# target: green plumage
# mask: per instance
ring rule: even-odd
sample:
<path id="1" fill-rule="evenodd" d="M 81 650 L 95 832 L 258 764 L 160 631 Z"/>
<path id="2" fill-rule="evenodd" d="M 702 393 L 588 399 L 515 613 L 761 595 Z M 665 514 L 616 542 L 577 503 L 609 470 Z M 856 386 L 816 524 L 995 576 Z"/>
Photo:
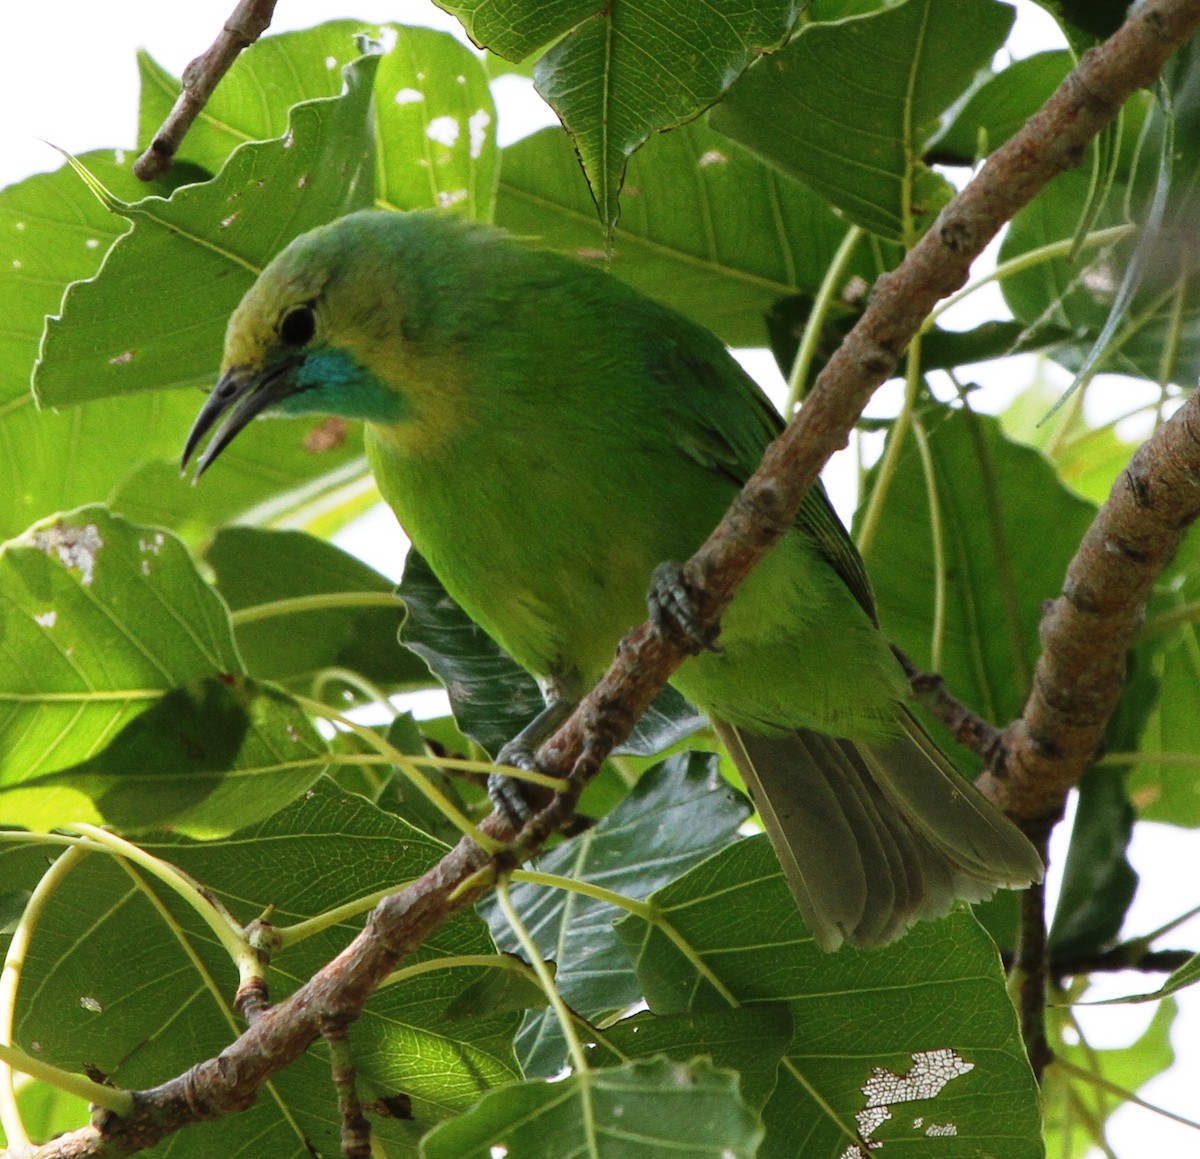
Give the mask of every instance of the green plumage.
<path id="1" fill-rule="evenodd" d="M 269 408 L 365 417 L 369 457 L 381 492 L 451 595 L 516 659 L 562 698 L 576 699 L 607 669 L 621 635 L 645 618 L 650 573 L 660 561 L 686 559 L 711 531 L 781 425 L 766 399 L 712 334 L 630 289 L 605 272 L 447 216 L 367 211 L 298 238 L 264 272 L 230 321 L 221 383 L 198 421 L 187 451 L 227 411 L 231 416 L 209 446 L 202 467 L 258 412 Z M 938 916 L 957 897 L 980 898 L 1000 884 L 1022 886 L 1041 874 L 1030 845 L 955 773 L 904 708 L 905 680 L 875 623 L 871 593 L 860 559 L 819 486 L 809 493 L 795 526 L 751 574 L 724 617 L 719 650 L 687 660 L 672 682 L 714 721 L 752 791 L 799 904 L 821 945 L 874 944 L 895 937 L 915 918 Z"/>

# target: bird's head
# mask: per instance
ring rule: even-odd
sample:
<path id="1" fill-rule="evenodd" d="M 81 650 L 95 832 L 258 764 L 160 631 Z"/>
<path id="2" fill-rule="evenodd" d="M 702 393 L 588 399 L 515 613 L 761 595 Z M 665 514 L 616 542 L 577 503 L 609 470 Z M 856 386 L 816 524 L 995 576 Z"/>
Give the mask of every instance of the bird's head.
<path id="1" fill-rule="evenodd" d="M 409 305 L 429 298 L 413 289 L 432 236 L 452 241 L 456 227 L 433 222 L 431 215 L 368 211 L 346 217 L 297 238 L 265 268 L 229 320 L 219 380 L 196 419 L 183 451 L 184 467 L 208 432 L 217 429 L 197 463 L 197 478 L 253 418 L 267 411 L 289 415 L 325 414 L 389 425 L 403 424 L 412 414 L 412 397 L 405 384 L 421 381 L 423 368 L 416 363 L 431 344 L 420 341 L 423 324 Z"/>

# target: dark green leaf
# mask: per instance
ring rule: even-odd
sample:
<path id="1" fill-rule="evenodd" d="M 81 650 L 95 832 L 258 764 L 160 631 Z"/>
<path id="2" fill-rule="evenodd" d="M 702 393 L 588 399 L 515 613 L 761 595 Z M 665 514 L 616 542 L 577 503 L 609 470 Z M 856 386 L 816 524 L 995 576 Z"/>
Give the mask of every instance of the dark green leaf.
<path id="1" fill-rule="evenodd" d="M 536 2 L 521 4 L 443 0 L 441 6 L 460 17 L 474 42 L 510 59 L 519 61 L 547 43 L 555 42 L 534 68 L 535 85 L 569 130 L 588 179 L 601 222 L 610 229 L 617 222 L 619 197 L 628 159 L 657 131 L 684 124 L 718 100 L 737 76 L 762 53 L 780 45 L 796 19 L 797 7 L 791 0 L 750 0 L 729 9 L 682 0 L 646 0 L 614 7 L 591 0 L 573 0 L 568 4 Z"/>
<path id="2" fill-rule="evenodd" d="M 422 659 L 446 687 L 458 727 L 493 756 L 528 724 L 544 706 L 536 680 L 518 666 L 454 603 L 420 554 L 410 549 L 398 593 L 408 611 L 401 633 L 401 641 Z"/>
<path id="3" fill-rule="evenodd" d="M 639 900 L 735 838 L 736 830 L 749 811 L 746 803 L 719 774 L 715 757 L 704 753 L 675 756 L 644 775 L 623 803 L 592 828 L 539 859 L 538 869 L 599 885 Z M 631 967 L 611 926 L 621 911 L 606 902 L 543 886 L 519 883 L 512 888 L 512 900 L 543 954 L 557 964 L 557 986 L 567 1002 L 588 1018 L 610 1013 L 636 1002 L 642 995 Z M 565 1047 L 552 1014 L 528 1018 L 518 1046 L 526 1073 L 549 1077 L 565 1064 Z M 516 950 L 516 944 L 500 911 L 490 907 L 488 917 L 499 946 Z"/>
<path id="4" fill-rule="evenodd" d="M 1124 789 L 1124 777 L 1119 770 L 1092 768 L 1079 783 L 1078 805 L 1065 866 L 1063 883 L 1050 934 L 1051 954 L 1066 958 L 1100 952 L 1115 941 L 1139 881 L 1126 856 L 1135 816 Z"/>
<path id="5" fill-rule="evenodd" d="M 1061 82 L 1073 66 L 1071 54 L 1064 50 L 1039 53 L 1010 64 L 976 89 L 929 144 L 929 149 L 941 163 L 970 166 L 1004 144 L 1040 107 Z"/>
<path id="6" fill-rule="evenodd" d="M 217 588 L 233 612 L 238 648 L 250 673 L 262 679 L 293 680 L 306 678 L 322 668 L 345 667 L 386 688 L 429 686 L 428 667 L 398 642 L 404 606 L 396 596 L 391 607 L 364 601 L 386 599 L 396 591 L 393 582 L 326 541 L 301 532 L 264 530 L 247 527 L 222 528 L 205 555 L 217 574 Z M 325 597 L 332 601 L 343 599 L 345 605 L 257 618 L 278 602 L 306 597 Z"/>
<path id="7" fill-rule="evenodd" d="M 941 115 L 1004 42 L 1013 21 L 1013 9 L 994 0 L 908 0 L 878 12 L 832 24 L 807 24 L 786 48 L 749 71 L 711 115 L 713 126 L 820 193 L 849 220 L 885 238 L 911 245 L 951 196 L 950 185 L 919 161 Z"/>

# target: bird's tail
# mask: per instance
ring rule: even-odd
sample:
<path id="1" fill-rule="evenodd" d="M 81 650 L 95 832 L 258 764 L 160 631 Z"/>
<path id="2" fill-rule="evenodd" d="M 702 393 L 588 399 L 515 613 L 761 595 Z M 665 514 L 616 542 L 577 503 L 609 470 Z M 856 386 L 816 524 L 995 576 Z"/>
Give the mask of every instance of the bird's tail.
<path id="1" fill-rule="evenodd" d="M 860 946 L 880 945 L 899 937 L 913 921 L 943 916 L 955 900 L 979 901 L 1001 886 L 1018 888 L 1042 879 L 1043 867 L 1038 854 L 1018 829 L 957 772 L 907 709 L 900 709 L 901 737 L 884 744 L 861 744 L 805 730 L 774 736 L 756 736 L 719 721 L 714 726 L 751 792 L 800 909 L 819 946 L 833 951 L 845 940 Z"/>

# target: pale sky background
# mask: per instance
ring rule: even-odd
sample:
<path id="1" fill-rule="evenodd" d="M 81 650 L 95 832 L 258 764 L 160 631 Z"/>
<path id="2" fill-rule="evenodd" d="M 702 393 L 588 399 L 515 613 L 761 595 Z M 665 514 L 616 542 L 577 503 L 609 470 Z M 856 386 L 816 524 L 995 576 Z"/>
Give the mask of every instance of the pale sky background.
<path id="1" fill-rule="evenodd" d="M 138 85 L 134 53 L 141 46 L 174 74 L 209 45 L 233 6 L 234 0 L 193 0 L 171 4 L 156 0 L 37 0 L 33 3 L 6 0 L 0 14 L 0 187 L 60 164 L 44 140 L 76 153 L 103 146 L 134 146 Z M 1145 934 L 1200 903 L 1200 886 L 1195 885 L 1195 835 L 1169 826 L 1142 824 L 1135 834 L 1130 858 L 1149 886 L 1138 893 L 1127 921 L 1125 935 Z M 282 0 L 276 13 L 275 32 L 296 29 L 338 17 L 425 24 L 461 33 L 456 21 L 426 0 Z M 1179 1059 L 1171 1072 L 1142 1089 L 1142 1097 L 1182 1115 L 1197 1115 L 1196 1089 L 1200 1079 L 1200 1000 L 1194 988 L 1184 992 L 1172 1039 Z M 1109 1135 L 1118 1159 L 1137 1159 L 1148 1154 L 1200 1154 L 1200 1132 L 1133 1106 L 1118 1111 Z M 1079 1009 L 1079 1017 L 1093 1047 L 1118 1046 L 1137 1038 L 1153 1014 L 1153 1005 Z M 553 121 L 552 115 L 524 82 L 510 80 L 497 92 L 500 140 L 505 143 Z M 1050 17 L 1028 0 L 1015 0 L 1019 15 L 1011 49 L 1019 58 L 1063 43 Z M 986 367 L 971 376 L 985 383 L 986 393 L 972 397 L 989 409 L 1000 409 L 1033 375 L 1032 358 L 1006 361 L 1002 374 Z M 390 575 L 400 571 L 401 540 L 388 513 L 355 538 L 354 548 Z M 1128 974 L 1103 977 L 1093 993 L 1100 997 L 1148 991 L 1158 984 L 1158 976 Z M 977 295 L 958 317 L 960 326 L 975 325 L 989 310 L 1005 316 L 998 293 Z M 765 351 L 743 358 L 765 388 L 778 399 L 779 377 Z M 827 478 L 844 514 L 854 499 L 847 487 L 853 464 L 832 465 Z M 1162 942 L 1164 946 L 1200 946 L 1200 919 L 1194 919 Z M 884 387 L 867 413 L 894 414 L 899 393 Z M 1131 405 L 1127 386 L 1113 388 L 1111 402 L 1122 410 Z M 1064 845 L 1061 838 L 1051 860 L 1061 861 Z M 1089 394 L 1103 407 L 1103 391 Z"/>

